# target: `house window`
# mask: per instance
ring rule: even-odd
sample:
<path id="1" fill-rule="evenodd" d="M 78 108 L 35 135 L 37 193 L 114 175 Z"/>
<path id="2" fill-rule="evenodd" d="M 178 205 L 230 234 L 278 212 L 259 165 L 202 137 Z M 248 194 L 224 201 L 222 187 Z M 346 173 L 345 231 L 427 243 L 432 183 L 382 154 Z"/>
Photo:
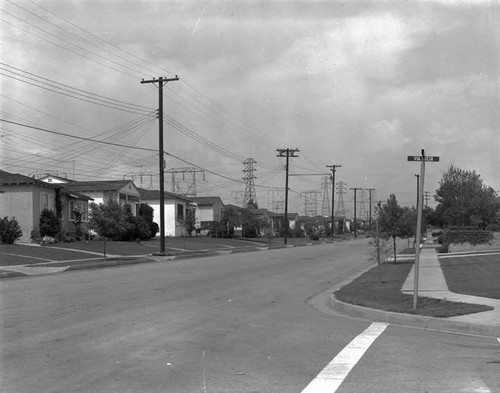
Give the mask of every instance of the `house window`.
<path id="1" fill-rule="evenodd" d="M 41 202 L 40 206 L 42 211 L 46 209 L 50 211 L 54 211 L 55 209 L 55 202 L 54 195 L 53 195 L 46 193 L 42 193 L 40 194 Z"/>
<path id="2" fill-rule="evenodd" d="M 69 203 L 69 216 L 70 220 L 74 220 L 76 218 L 75 213 L 75 209 L 78 209 L 82 214 L 81 219 L 84 223 L 88 221 L 88 202 L 86 201 L 70 200 Z"/>
<path id="3" fill-rule="evenodd" d="M 75 201 L 71 200 L 69 202 L 69 216 L 70 220 L 74 220 L 75 216 L 74 212 L 75 206 Z"/>
<path id="4" fill-rule="evenodd" d="M 177 204 L 177 219 L 179 220 L 183 220 L 184 218 L 184 206 L 181 204 Z"/>

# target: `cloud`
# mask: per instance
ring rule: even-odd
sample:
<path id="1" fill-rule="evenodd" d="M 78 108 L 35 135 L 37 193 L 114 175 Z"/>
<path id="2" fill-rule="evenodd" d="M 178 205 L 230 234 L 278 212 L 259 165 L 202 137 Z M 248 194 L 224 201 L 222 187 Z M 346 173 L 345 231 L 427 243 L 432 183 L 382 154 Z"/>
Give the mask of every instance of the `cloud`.
<path id="1" fill-rule="evenodd" d="M 400 119 L 389 119 L 387 120 L 382 120 L 375 123 L 370 126 L 365 133 L 367 142 L 368 140 L 367 146 L 373 151 L 387 150 L 394 151 L 401 151 L 404 146 L 412 140 L 403 134 L 402 123 Z"/>

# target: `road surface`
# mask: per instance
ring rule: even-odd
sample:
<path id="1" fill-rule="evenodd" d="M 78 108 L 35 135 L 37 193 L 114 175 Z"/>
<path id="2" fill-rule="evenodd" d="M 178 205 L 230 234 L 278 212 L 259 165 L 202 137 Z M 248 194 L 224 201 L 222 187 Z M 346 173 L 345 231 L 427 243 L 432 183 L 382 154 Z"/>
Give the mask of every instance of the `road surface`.
<path id="1" fill-rule="evenodd" d="M 327 309 L 326 296 L 331 288 L 369 266 L 367 240 L 353 242 L 206 257 L 4 280 L 0 282 L 1 308 L 1 391 L 10 393 L 71 392 L 127 393 L 172 392 L 228 393 L 359 392 L 500 392 L 500 342 L 495 338 L 467 336 L 395 326 L 381 326 L 367 321 L 339 315 Z M 345 373 L 332 376 L 327 366 L 340 360 L 352 363 Z M 372 342 L 360 353 L 355 340 L 365 340 L 371 329 L 380 329 Z M 327 384 L 325 390 L 312 386 L 320 382 Z"/>

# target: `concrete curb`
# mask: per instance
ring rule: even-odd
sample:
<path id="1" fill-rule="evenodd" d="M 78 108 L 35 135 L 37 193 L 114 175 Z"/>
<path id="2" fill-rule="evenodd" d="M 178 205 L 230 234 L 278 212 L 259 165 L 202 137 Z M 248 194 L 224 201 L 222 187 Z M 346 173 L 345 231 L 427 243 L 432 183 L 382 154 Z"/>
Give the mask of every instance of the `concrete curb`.
<path id="1" fill-rule="evenodd" d="M 337 300 L 333 292 L 329 298 L 329 304 L 337 312 L 351 316 L 379 322 L 383 322 L 391 324 L 423 328 L 428 329 L 479 335 L 500 338 L 500 326 L 481 325 L 463 322 L 453 321 L 443 318 L 438 318 L 416 315 L 384 311 L 347 303 Z"/>

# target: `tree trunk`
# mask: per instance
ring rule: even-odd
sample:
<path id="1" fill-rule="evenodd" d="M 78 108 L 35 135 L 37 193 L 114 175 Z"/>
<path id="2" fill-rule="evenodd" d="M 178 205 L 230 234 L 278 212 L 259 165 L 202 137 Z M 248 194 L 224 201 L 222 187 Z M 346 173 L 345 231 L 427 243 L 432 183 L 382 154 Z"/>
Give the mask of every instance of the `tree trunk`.
<path id="1" fill-rule="evenodd" d="M 394 257 L 394 261 L 396 264 L 397 260 L 396 255 L 397 254 L 396 251 L 396 237 L 393 237 L 393 243 Z"/>

